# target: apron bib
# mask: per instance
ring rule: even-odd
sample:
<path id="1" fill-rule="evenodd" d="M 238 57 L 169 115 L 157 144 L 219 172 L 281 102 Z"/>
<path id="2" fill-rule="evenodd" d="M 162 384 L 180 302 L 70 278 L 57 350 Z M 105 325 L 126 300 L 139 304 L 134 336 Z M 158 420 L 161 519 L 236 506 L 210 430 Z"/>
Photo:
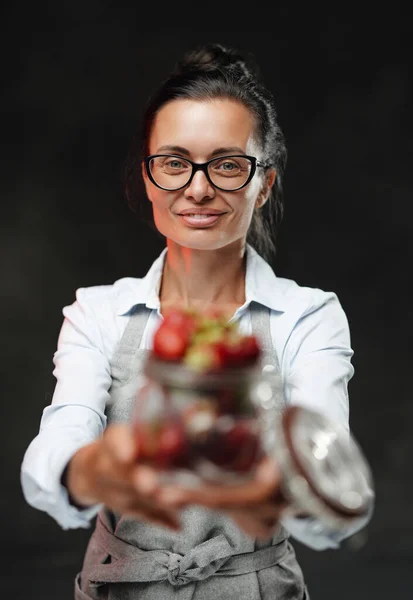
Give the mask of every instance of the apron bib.
<path id="1" fill-rule="evenodd" d="M 281 525 L 270 540 L 256 540 L 248 536 L 228 517 L 205 507 L 193 506 L 183 510 L 181 514 L 182 529 L 178 532 L 118 514 L 104 507 L 97 516 L 94 530 L 88 544 L 82 568 L 75 581 L 75 600 L 89 599 L 126 600 L 206 600 L 212 598 L 216 600 L 302 600 L 308 597 L 301 570 L 285 529 Z M 151 310 L 144 305 L 136 305 L 111 362 L 112 384 L 106 409 L 107 423 L 130 422 L 135 395 L 143 381 L 143 367 L 148 351 L 139 347 Z M 252 330 L 261 342 L 264 360 L 262 365 L 270 365 L 274 372 L 280 373 L 278 358 L 272 343 L 270 325 L 270 309 L 252 301 L 250 306 Z M 282 412 L 285 402 L 281 388 L 277 398 L 277 409 Z"/>

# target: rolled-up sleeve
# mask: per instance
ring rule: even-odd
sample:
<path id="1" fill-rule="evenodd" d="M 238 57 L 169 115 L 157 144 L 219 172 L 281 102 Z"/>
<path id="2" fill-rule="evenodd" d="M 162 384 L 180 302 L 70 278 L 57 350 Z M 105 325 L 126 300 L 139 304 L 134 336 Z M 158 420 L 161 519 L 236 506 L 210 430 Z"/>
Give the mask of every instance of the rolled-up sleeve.
<path id="1" fill-rule="evenodd" d="M 289 339 L 288 370 L 285 385 L 286 400 L 288 404 L 303 406 L 320 413 L 334 422 L 348 434 L 349 430 L 349 404 L 348 383 L 355 373 L 351 360 L 354 353 L 351 347 L 349 325 L 346 315 L 335 293 L 325 293 L 325 300 L 309 309 L 300 317 Z M 284 519 L 283 523 L 293 536 L 301 542 L 314 549 L 320 550 L 339 547 L 340 542 L 359 531 L 367 525 L 372 515 L 371 511 L 364 517 L 351 520 L 347 527 L 338 531 L 329 530 L 315 518 L 300 519 L 289 517 Z M 372 499 L 375 494 L 371 491 Z"/>
<path id="2" fill-rule="evenodd" d="M 80 511 L 70 504 L 67 490 L 61 483 L 62 474 L 68 463 L 77 450 L 96 439 L 102 434 L 106 424 L 105 407 L 109 394 L 111 379 L 109 362 L 103 351 L 102 339 L 95 311 L 90 300 L 90 293 L 87 288 L 79 288 L 76 293 L 76 301 L 71 305 L 63 308 L 64 318 L 53 359 L 56 382 L 51 404 L 44 408 L 38 434 L 30 443 L 24 455 L 21 467 L 21 483 L 24 496 L 28 504 L 47 513 L 55 519 L 63 529 L 89 527 L 91 520 L 101 508 L 100 504 Z"/>

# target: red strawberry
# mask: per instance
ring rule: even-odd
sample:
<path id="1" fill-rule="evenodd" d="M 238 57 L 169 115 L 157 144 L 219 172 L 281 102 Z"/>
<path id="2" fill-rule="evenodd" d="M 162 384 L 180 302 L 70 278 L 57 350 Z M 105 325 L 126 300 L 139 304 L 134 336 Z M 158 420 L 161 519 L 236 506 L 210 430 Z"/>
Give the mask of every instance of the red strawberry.
<path id="1" fill-rule="evenodd" d="M 238 472 L 246 472 L 250 470 L 259 458 L 261 448 L 258 435 L 252 429 L 249 424 L 239 421 L 234 426 L 226 435 L 224 445 L 235 451 L 235 456 L 228 466 L 232 470 Z"/>
<path id="2" fill-rule="evenodd" d="M 164 318 L 164 324 L 167 324 L 178 329 L 184 328 L 186 330 L 191 334 L 195 331 L 196 327 L 196 318 L 194 312 L 188 309 L 172 308 L 165 313 Z"/>
<path id="3" fill-rule="evenodd" d="M 176 467 L 185 465 L 188 460 L 188 444 L 182 424 L 175 422 L 171 423 L 164 423 L 160 431 L 158 439 L 158 448 L 154 458 L 155 464 L 161 468 Z"/>
<path id="4" fill-rule="evenodd" d="M 203 443 L 197 445 L 195 449 L 198 454 L 203 456 L 214 464 L 228 471 L 243 472 L 248 472 L 256 463 L 261 454 L 261 447 L 258 434 L 254 431 L 250 423 L 246 421 L 239 421 L 233 423 L 230 427 L 223 430 L 215 429 L 211 431 Z"/>
<path id="5" fill-rule="evenodd" d="M 158 328 L 154 335 L 153 344 L 153 351 L 156 356 L 164 360 L 177 361 L 183 358 L 186 352 L 189 342 L 190 335 L 188 331 L 182 328 L 180 330 L 164 322 Z"/>
<path id="6" fill-rule="evenodd" d="M 255 336 L 251 335 L 245 335 L 234 341 L 227 341 L 225 340 L 221 343 L 219 351 L 224 363 L 229 366 L 240 366 L 248 364 L 252 364 L 257 361 L 261 353 L 261 349 Z"/>
<path id="7" fill-rule="evenodd" d="M 223 367 L 229 366 L 231 363 L 231 352 L 229 348 L 230 345 L 227 339 L 223 339 L 215 343 L 215 350 L 218 356 Z"/>
<path id="8" fill-rule="evenodd" d="M 242 337 L 240 345 L 240 357 L 243 361 L 248 362 L 255 362 L 259 357 L 261 353 L 261 348 L 256 337 L 253 335 L 246 335 Z"/>
<path id="9" fill-rule="evenodd" d="M 182 424 L 178 422 L 172 422 L 168 423 L 161 421 L 152 421 L 154 422 L 142 423 L 137 424 L 136 429 L 139 450 L 138 459 L 159 468 L 167 468 L 177 466 L 182 466 L 188 462 L 189 455 L 188 451 L 189 447 L 185 435 L 184 429 Z"/>

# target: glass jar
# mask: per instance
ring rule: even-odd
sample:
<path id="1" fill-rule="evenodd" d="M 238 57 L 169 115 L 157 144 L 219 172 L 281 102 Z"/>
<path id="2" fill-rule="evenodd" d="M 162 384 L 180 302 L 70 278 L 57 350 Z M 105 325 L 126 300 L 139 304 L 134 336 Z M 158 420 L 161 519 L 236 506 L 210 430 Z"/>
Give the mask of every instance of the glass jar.
<path id="1" fill-rule="evenodd" d="M 259 365 L 215 371 L 200 372 L 181 364 L 165 362 L 150 355 L 144 366 L 144 383 L 136 394 L 133 417 L 133 423 L 139 442 L 141 460 L 162 470 L 165 478 L 186 483 L 198 480 L 225 483 L 245 480 L 251 478 L 258 463 L 267 451 L 261 419 L 261 406 L 255 390 L 261 369 Z"/>
<path id="2" fill-rule="evenodd" d="M 228 368 L 218 371 L 199 372 L 182 364 L 163 361 L 150 354 L 144 365 L 144 382 L 136 394 L 132 423 L 138 439 L 140 461 L 156 467 L 165 481 L 197 486 L 201 482 L 211 482 L 223 485 L 251 480 L 262 457 L 269 456 L 276 458 L 281 472 L 280 498 L 286 506 L 285 511 L 292 515 L 313 515 L 334 529 L 346 526 L 350 518 L 364 515 L 371 510 L 373 499 L 372 475 L 367 460 L 353 436 L 322 415 L 303 407 L 284 405 L 281 377 L 268 366 L 263 366 L 261 362 L 249 367 Z"/>

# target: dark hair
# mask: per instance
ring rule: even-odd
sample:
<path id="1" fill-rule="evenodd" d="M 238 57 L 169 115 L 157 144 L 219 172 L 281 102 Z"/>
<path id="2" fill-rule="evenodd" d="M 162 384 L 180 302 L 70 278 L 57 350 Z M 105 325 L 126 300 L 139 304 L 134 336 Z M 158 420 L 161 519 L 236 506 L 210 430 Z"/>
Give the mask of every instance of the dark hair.
<path id="1" fill-rule="evenodd" d="M 237 51 L 215 43 L 202 45 L 186 54 L 169 76 L 149 99 L 143 119 L 141 134 L 134 138 L 127 158 L 125 172 L 125 184 L 126 196 L 130 207 L 134 210 L 137 204 L 137 183 L 140 177 L 142 159 L 149 154 L 148 144 L 155 117 L 161 108 L 170 101 L 180 98 L 195 100 L 208 100 L 218 98 L 229 98 L 243 103 L 255 117 L 257 137 L 263 152 L 263 161 L 276 169 L 277 177 L 270 197 L 261 209 L 255 209 L 246 240 L 269 262 L 276 253 L 276 236 L 283 214 L 283 204 L 282 181 L 286 163 L 287 153 L 283 134 L 277 122 L 277 114 L 273 96 L 261 81 L 258 68 L 255 64 L 252 56 L 244 57 Z"/>

